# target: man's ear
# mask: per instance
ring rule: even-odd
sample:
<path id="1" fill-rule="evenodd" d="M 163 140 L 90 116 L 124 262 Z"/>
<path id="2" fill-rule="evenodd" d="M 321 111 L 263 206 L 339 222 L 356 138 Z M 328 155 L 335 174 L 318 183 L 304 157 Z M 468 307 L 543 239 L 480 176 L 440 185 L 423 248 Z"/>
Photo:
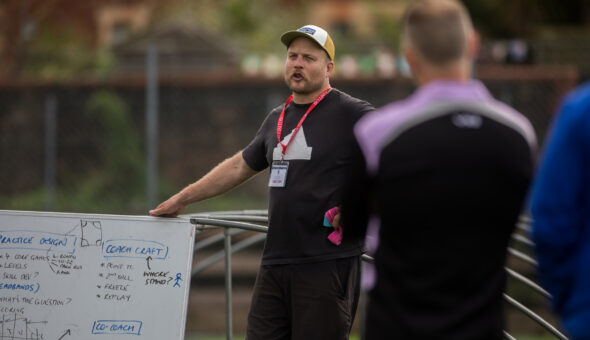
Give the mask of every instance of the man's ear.
<path id="1" fill-rule="evenodd" d="M 480 38 L 479 34 L 475 31 L 472 31 L 469 35 L 467 41 L 466 51 L 466 55 L 469 60 L 475 59 L 477 56 L 480 46 Z"/>
<path id="2" fill-rule="evenodd" d="M 333 61 L 332 60 L 328 60 L 327 65 L 326 72 L 328 76 L 331 74 L 334 69 L 335 66 Z"/>
<path id="3" fill-rule="evenodd" d="M 402 55 L 403 55 L 410 69 L 410 70 L 413 75 L 417 74 L 419 72 L 421 63 L 420 62 L 420 57 L 414 49 L 410 47 L 405 47 L 402 51 Z"/>

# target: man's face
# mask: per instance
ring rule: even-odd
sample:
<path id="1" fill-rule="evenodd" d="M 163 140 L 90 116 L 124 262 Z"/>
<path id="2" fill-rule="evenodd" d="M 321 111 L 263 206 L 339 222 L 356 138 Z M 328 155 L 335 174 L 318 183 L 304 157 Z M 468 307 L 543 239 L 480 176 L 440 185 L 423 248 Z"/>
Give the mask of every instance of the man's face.
<path id="1" fill-rule="evenodd" d="M 299 94 L 310 94 L 322 89 L 328 76 L 333 64 L 329 59 L 326 52 L 309 39 L 300 36 L 292 41 L 287 50 L 287 57 L 285 67 L 284 80 L 292 92 Z"/>

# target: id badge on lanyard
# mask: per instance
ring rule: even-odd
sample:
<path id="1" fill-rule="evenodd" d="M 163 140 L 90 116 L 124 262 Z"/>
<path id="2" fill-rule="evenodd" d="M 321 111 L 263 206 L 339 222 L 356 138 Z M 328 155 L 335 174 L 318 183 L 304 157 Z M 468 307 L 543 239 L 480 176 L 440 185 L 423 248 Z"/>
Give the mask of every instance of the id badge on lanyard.
<path id="1" fill-rule="evenodd" d="M 282 158 L 286 155 L 287 147 L 293 139 L 296 134 L 299 130 L 302 124 L 309 114 L 327 94 L 332 89 L 329 87 L 321 93 L 310 106 L 300 120 L 286 145 L 281 142 L 281 136 L 283 127 L 285 110 L 293 99 L 293 95 L 290 95 L 287 100 L 279 117 L 277 124 L 277 139 L 282 148 L 282 156 L 280 161 L 273 161 L 269 180 L 269 187 L 286 187 L 287 172 L 290 163 Z"/>
<path id="2" fill-rule="evenodd" d="M 286 181 L 289 164 L 289 162 L 281 160 L 282 161 L 275 161 L 272 163 L 270 176 L 269 181 L 269 187 L 286 187 Z"/>

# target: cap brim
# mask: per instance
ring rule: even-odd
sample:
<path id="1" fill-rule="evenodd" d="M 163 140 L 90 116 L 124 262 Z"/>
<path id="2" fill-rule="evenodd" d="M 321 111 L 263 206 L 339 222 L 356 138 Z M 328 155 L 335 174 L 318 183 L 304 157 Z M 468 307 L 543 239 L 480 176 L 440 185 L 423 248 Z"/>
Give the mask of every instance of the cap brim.
<path id="1" fill-rule="evenodd" d="M 304 37 L 312 41 L 319 47 L 324 50 L 330 59 L 330 60 L 334 59 L 332 57 L 326 48 L 319 43 L 318 41 L 308 34 L 298 31 L 288 31 L 281 36 L 281 40 L 284 45 L 288 47 L 290 47 L 289 46 L 293 40 L 299 37 Z"/>
<path id="2" fill-rule="evenodd" d="M 299 31 L 287 31 L 289 32 L 285 32 L 281 37 L 281 40 L 284 45 L 288 47 L 295 38 L 300 37 L 305 37 L 311 40 L 319 46 L 323 48 L 318 42 L 307 34 Z"/>

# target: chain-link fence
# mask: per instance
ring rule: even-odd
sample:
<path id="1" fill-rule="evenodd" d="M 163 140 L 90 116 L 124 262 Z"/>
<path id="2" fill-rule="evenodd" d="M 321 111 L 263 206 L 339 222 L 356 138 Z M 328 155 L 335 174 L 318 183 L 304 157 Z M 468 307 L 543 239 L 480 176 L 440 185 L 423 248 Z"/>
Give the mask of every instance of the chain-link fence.
<path id="1" fill-rule="evenodd" d="M 31 82 L 5 83 L 0 85 L 0 209 L 41 210 L 143 214 L 154 204 L 147 199 L 147 164 L 146 119 L 147 105 L 145 79 L 126 79 L 120 80 L 51 83 Z M 270 109 L 282 104 L 289 92 L 281 80 L 253 78 L 162 78 L 158 84 L 157 119 L 157 201 L 162 200 L 202 175 L 219 162 L 247 145 Z M 541 141 L 561 96 L 576 84 L 576 71 L 569 68 L 479 67 L 476 73 L 497 98 L 511 105 L 530 118 Z M 379 107 L 393 100 L 406 97 L 413 89 L 412 81 L 402 78 L 386 79 L 367 78 L 363 79 L 333 79 L 332 85 L 357 97 L 365 99 Z M 202 210 L 265 208 L 266 188 L 262 175 L 227 195 L 200 206 Z"/>

